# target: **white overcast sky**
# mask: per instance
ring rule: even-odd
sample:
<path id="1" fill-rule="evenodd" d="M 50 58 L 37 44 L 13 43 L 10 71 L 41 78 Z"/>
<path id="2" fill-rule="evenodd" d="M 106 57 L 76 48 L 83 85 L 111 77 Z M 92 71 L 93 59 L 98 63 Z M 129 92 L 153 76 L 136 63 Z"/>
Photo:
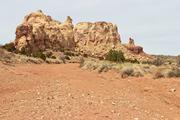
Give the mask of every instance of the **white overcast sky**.
<path id="1" fill-rule="evenodd" d="M 180 54 L 180 0 L 1 0 L 0 5 L 0 45 L 8 42 L 14 40 L 15 36 L 15 30 L 17 25 L 21 23 L 25 15 L 33 11 L 41 9 L 45 13 L 52 16 L 52 18 L 60 21 L 64 21 L 68 15 L 72 17 L 74 22 L 75 23 L 84 21 L 88 21 L 92 22 L 97 21 L 105 21 L 114 23 L 118 26 L 121 37 L 123 43 L 127 42 L 128 37 L 133 37 L 136 43 L 144 47 L 144 50 L 148 53 L 153 54 L 157 54 L 176 55 Z"/>

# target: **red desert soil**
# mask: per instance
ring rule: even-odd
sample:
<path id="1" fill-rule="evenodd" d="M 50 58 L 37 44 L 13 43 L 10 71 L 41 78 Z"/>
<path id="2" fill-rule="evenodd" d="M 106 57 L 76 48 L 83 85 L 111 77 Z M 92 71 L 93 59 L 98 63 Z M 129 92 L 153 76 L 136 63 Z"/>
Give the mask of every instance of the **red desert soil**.
<path id="1" fill-rule="evenodd" d="M 0 120 L 180 120 L 180 79 L 160 79 L 156 80 L 149 78 L 133 78 L 121 79 L 118 74 L 111 71 L 107 73 L 98 74 L 98 73 L 80 69 L 77 64 L 48 65 L 47 64 L 37 65 L 33 64 L 29 65 L 23 64 L 25 65 L 18 65 L 12 66 L 0 65 Z"/>

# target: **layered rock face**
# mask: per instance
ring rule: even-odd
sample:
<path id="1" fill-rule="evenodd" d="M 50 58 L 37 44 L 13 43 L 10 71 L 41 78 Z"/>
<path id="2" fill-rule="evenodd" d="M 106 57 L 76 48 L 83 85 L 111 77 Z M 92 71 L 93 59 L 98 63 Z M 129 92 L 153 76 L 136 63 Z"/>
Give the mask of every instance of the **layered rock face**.
<path id="1" fill-rule="evenodd" d="M 74 28 L 74 38 L 76 45 L 78 51 L 85 53 L 89 55 L 96 56 L 102 56 L 107 53 L 108 50 L 109 52 L 109 49 L 113 49 L 118 45 L 119 45 L 121 41 L 120 36 L 118 32 L 117 26 L 112 24 L 113 23 L 101 22 L 97 22 L 93 23 L 87 22 L 80 22 L 82 23 L 78 23 Z"/>
<path id="2" fill-rule="evenodd" d="M 46 16 L 46 15 L 41 12 L 43 11 L 39 11 L 32 13 L 24 18 L 24 20 L 22 24 L 17 27 L 16 32 L 16 38 L 15 43 L 16 49 L 21 50 L 24 48 L 26 50 L 30 52 L 33 52 L 41 50 L 50 49 L 58 49 L 63 47 L 64 48 L 69 48 L 74 49 L 75 45 L 74 40 L 73 27 L 72 20 L 69 16 L 67 19 L 64 23 L 61 23 L 52 19 L 50 16 Z"/>

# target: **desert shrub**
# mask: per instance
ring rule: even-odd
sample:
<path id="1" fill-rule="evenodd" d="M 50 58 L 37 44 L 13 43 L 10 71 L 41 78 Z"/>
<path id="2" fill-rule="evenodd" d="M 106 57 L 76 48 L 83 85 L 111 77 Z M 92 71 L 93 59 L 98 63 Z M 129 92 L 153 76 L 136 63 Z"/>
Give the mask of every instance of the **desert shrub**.
<path id="1" fill-rule="evenodd" d="M 48 58 L 52 58 L 53 53 L 50 51 L 49 51 L 45 53 L 46 57 Z"/>
<path id="2" fill-rule="evenodd" d="M 124 75 L 125 77 L 128 76 L 126 77 L 130 76 L 133 76 L 134 70 L 132 67 L 125 67 L 121 69 L 121 74 L 124 79 Z"/>
<path id="3" fill-rule="evenodd" d="M 173 77 L 180 77 L 180 69 L 176 68 L 174 68 L 172 69 L 167 72 L 166 71 L 166 76 L 170 78 Z"/>
<path id="4" fill-rule="evenodd" d="M 17 52 L 21 53 L 19 54 L 26 55 L 26 51 L 24 47 L 19 51 Z"/>
<path id="5" fill-rule="evenodd" d="M 63 53 L 65 54 L 63 55 L 71 56 L 75 56 L 75 54 L 73 52 L 67 51 Z"/>
<path id="6" fill-rule="evenodd" d="M 178 57 L 177 55 L 176 61 L 176 65 L 179 66 L 180 66 L 180 54 Z"/>
<path id="7" fill-rule="evenodd" d="M 85 60 L 84 59 L 83 57 L 80 57 L 80 61 L 79 65 L 80 63 L 79 67 L 83 67 L 84 65 Z"/>
<path id="8" fill-rule="evenodd" d="M 134 77 L 143 77 L 144 76 L 142 72 L 138 71 L 135 71 L 133 74 Z"/>
<path id="9" fill-rule="evenodd" d="M 83 56 L 83 57 L 87 58 L 88 56 L 88 55 L 84 53 Z"/>
<path id="10" fill-rule="evenodd" d="M 178 68 L 173 68 L 169 69 L 159 70 L 155 72 L 154 77 L 155 79 L 169 77 L 167 78 L 176 77 L 180 77 L 180 69 Z"/>
<path id="11" fill-rule="evenodd" d="M 97 58 L 100 60 L 104 60 L 104 57 L 102 56 Z"/>
<path id="12" fill-rule="evenodd" d="M 22 50 L 16 50 L 15 53 L 17 53 L 28 56 L 31 56 L 31 52 L 27 50 L 23 47 L 23 48 L 20 49 Z"/>
<path id="13" fill-rule="evenodd" d="M 66 63 L 67 56 L 66 56 L 63 54 L 60 55 L 60 60 L 64 61 L 62 62 L 65 63 Z"/>
<path id="14" fill-rule="evenodd" d="M 152 60 L 152 64 L 156 66 L 160 66 L 164 64 L 164 63 L 163 59 L 159 58 L 156 58 L 153 62 Z"/>
<path id="15" fill-rule="evenodd" d="M 56 56 L 51 56 L 52 59 L 56 59 Z"/>
<path id="16" fill-rule="evenodd" d="M 1 47 L 3 48 L 10 52 L 14 52 L 16 49 L 14 45 L 14 43 L 7 43 L 9 44 L 5 44 L 5 45 Z"/>
<path id="17" fill-rule="evenodd" d="M 134 63 L 135 63 L 139 64 L 140 62 L 136 59 L 133 60 L 129 59 L 124 60 L 127 62 Z"/>
<path id="18" fill-rule="evenodd" d="M 107 64 L 104 64 L 100 66 L 96 69 L 98 69 L 98 73 L 105 72 L 106 72 L 110 69 Z"/>
<path id="19" fill-rule="evenodd" d="M 9 61 L 11 59 L 12 55 L 12 54 L 7 53 L 5 50 L 0 48 L 0 60 L 7 61 Z"/>
<path id="20" fill-rule="evenodd" d="M 152 64 L 152 61 L 143 61 L 140 63 L 145 64 Z"/>
<path id="21" fill-rule="evenodd" d="M 68 60 L 70 60 L 70 57 L 66 55 L 65 54 L 65 59 Z"/>
<path id="22" fill-rule="evenodd" d="M 46 59 L 45 53 L 44 55 L 43 52 L 39 51 L 34 53 L 33 52 L 33 57 L 40 58 L 43 60 L 47 60 Z"/>
<path id="23" fill-rule="evenodd" d="M 60 52 L 64 52 L 66 50 L 63 48 L 64 47 L 60 48 L 59 49 Z"/>
<path id="24" fill-rule="evenodd" d="M 4 49 L 1 49 L 0 47 L 0 57 L 2 57 L 5 53 Z"/>
<path id="25" fill-rule="evenodd" d="M 115 62 L 119 62 L 120 63 L 125 61 L 125 59 L 124 55 L 122 51 L 111 50 L 107 53 L 106 57 L 106 61 L 107 60 Z"/>
<path id="26" fill-rule="evenodd" d="M 165 73 L 166 77 L 170 78 L 175 76 L 175 73 L 171 70 L 169 70 L 169 71 Z"/>
<path id="27" fill-rule="evenodd" d="M 176 77 L 180 77 L 180 69 L 178 68 L 174 68 L 176 69 L 173 69 L 174 76 Z"/>
<path id="28" fill-rule="evenodd" d="M 97 70 L 97 69 L 100 65 L 100 63 L 96 61 L 90 60 L 91 61 L 88 60 L 86 61 L 84 61 L 82 68 L 84 69 L 93 70 Z"/>
<path id="29" fill-rule="evenodd" d="M 162 78 L 164 77 L 164 73 L 163 75 L 162 71 L 156 71 L 154 74 L 153 78 L 155 79 Z"/>

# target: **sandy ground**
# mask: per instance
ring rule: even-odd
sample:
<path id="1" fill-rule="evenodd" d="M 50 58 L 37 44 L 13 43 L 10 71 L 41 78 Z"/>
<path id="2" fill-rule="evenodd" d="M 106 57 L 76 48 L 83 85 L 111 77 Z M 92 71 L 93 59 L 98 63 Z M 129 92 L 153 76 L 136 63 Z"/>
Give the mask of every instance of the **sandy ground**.
<path id="1" fill-rule="evenodd" d="M 180 120 L 180 79 L 160 79 L 156 80 L 149 78 L 131 78 L 121 79 L 119 75 L 112 71 L 106 73 L 98 74 L 98 73 L 80 69 L 77 64 L 49 65 L 45 64 L 39 65 L 28 65 L 18 65 L 12 66 L 0 65 L 0 120 Z"/>

